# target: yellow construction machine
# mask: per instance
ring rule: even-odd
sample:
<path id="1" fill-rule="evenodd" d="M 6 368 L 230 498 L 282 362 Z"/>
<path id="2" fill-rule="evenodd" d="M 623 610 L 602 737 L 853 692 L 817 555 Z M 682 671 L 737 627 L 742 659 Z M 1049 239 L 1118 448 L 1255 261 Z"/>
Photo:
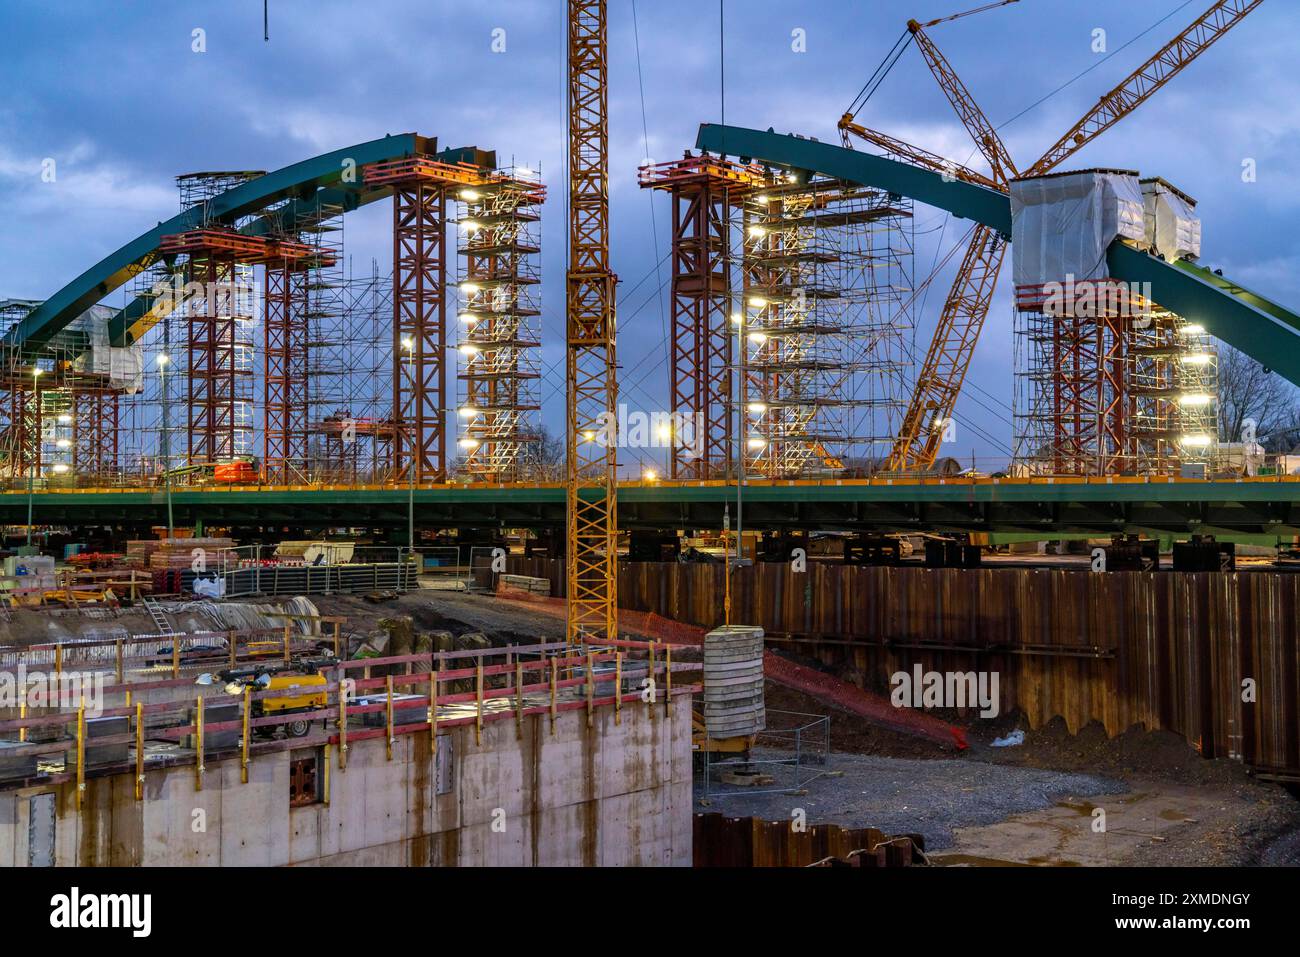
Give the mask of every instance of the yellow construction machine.
<path id="1" fill-rule="evenodd" d="M 299 659 L 288 664 L 256 664 L 200 675 L 195 684 L 206 685 L 215 684 L 218 679 L 225 682 L 225 691 L 233 696 L 242 696 L 250 687 L 254 692 L 283 690 L 284 694 L 257 698 L 252 701 L 251 717 L 255 719 L 276 716 L 283 717 L 282 723 L 257 726 L 252 732 L 259 737 L 268 738 L 281 730 L 289 737 L 304 737 L 310 732 L 311 721 L 304 717 L 295 717 L 324 709 L 328 706 L 327 678 L 319 671 L 338 663 L 332 656 Z"/>

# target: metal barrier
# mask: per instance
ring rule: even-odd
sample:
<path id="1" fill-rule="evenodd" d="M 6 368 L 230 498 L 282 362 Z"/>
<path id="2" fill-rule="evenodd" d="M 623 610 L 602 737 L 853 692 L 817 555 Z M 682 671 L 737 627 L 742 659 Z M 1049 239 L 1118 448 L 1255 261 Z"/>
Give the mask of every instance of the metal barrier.
<path id="1" fill-rule="evenodd" d="M 281 728 L 286 722 L 283 713 L 260 717 L 254 703 L 287 695 L 284 689 L 253 690 L 247 686 L 223 702 L 234 715 L 215 721 L 205 720 L 205 709 L 222 700 L 194 694 L 193 677 L 180 677 L 177 663 L 169 679 L 129 683 L 120 679 L 131 670 L 119 665 L 119 680 L 102 693 L 123 698 L 121 706 L 102 709 L 97 717 L 126 719 L 123 734 L 94 735 L 96 749 L 117 745 L 134 746 L 134 758 L 95 769 L 101 773 L 120 773 L 135 767 L 135 800 L 144 800 L 146 737 L 191 744 L 196 790 L 202 790 L 207 757 L 222 753 L 240 756 L 243 783 L 247 783 L 249 763 L 258 754 L 324 745 L 327 779 L 331 753 L 336 754 L 339 770 L 347 769 L 348 742 L 383 737 L 391 761 L 397 735 L 429 733 L 429 748 L 436 758 L 439 728 L 471 726 L 478 744 L 486 722 L 513 721 L 521 735 L 526 716 L 548 720 L 553 735 L 559 713 L 585 710 L 589 727 L 594 726 L 594 709 L 612 707 L 617 725 L 625 708 L 644 708 L 650 720 L 671 714 L 673 695 L 692 694 L 699 686 L 674 683 L 674 673 L 700 669 L 700 663 L 672 663 L 670 647 L 658 647 L 652 642 L 621 641 L 581 648 L 563 642 L 342 661 L 327 669 L 326 683 L 311 690 L 325 697 L 322 707 L 293 713 L 293 722 L 307 724 L 303 735 L 252 744 L 254 731 Z M 0 739 L 17 740 L 3 751 L 7 760 L 63 752 L 65 769 L 37 776 L 49 784 L 74 781 L 79 812 L 85 795 L 87 715 L 84 703 L 60 713 L 0 720 Z M 285 662 L 290 659 L 294 641 L 287 623 L 282 630 Z M 234 746 L 207 747 L 221 733 L 234 734 Z M 251 660 L 247 642 L 244 656 L 237 655 L 237 640 L 228 648 L 231 661 Z M 184 754 L 171 753 L 167 766 L 190 763 Z M 143 698 L 171 691 L 170 700 L 144 702 Z M 623 678 L 636 673 L 638 686 L 628 691 Z M 27 743 L 32 731 L 40 731 L 47 740 Z M 68 770 L 66 755 L 75 748 L 75 768 Z M 625 672 L 626 661 L 644 658 Z"/>
<path id="2" fill-rule="evenodd" d="M 308 560 L 288 560 L 274 557 L 275 546 L 254 545 L 220 549 L 213 570 L 184 572 L 183 581 L 192 588 L 194 580 L 206 578 L 221 583 L 217 587 L 221 597 L 231 598 L 255 595 L 348 593 L 385 590 L 408 591 L 414 587 L 418 567 L 407 548 L 398 546 L 354 546 L 349 543 L 321 542 L 319 551 Z"/>
<path id="3" fill-rule="evenodd" d="M 770 710 L 766 712 L 769 721 L 782 718 L 783 727 L 769 727 L 757 734 L 749 755 L 716 761 L 707 746 L 704 751 L 702 790 L 705 797 L 719 797 L 747 794 L 785 793 L 802 790 L 813 781 L 830 771 L 830 742 L 829 717 L 802 713 Z M 715 788 L 713 781 L 714 772 L 724 773 L 733 770 L 758 773 L 772 772 L 773 784 L 769 787 L 735 785 L 728 789 Z M 778 783 L 783 775 L 786 781 Z"/>
<path id="4" fill-rule="evenodd" d="M 445 590 L 467 590 L 469 586 L 469 567 L 461 563 L 461 546 L 416 546 L 415 551 L 417 571 L 420 586 Z"/>
<path id="5" fill-rule="evenodd" d="M 337 625 L 331 635 L 305 635 L 296 631 L 291 620 L 287 619 L 284 625 L 259 629 L 135 635 L 106 638 L 84 638 L 22 647 L 0 647 L 0 674 L 48 672 L 55 675 L 85 670 L 113 672 L 118 683 L 130 683 L 128 677 L 165 673 L 176 679 L 184 674 L 268 660 L 287 660 L 295 654 L 317 650 L 323 643 L 337 655 L 341 652 L 342 635 Z"/>

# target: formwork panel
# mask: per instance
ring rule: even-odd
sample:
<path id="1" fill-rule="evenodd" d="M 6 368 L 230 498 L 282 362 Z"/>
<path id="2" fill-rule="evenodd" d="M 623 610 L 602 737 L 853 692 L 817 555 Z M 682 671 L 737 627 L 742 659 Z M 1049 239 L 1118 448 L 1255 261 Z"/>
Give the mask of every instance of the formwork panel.
<path id="1" fill-rule="evenodd" d="M 249 764 L 248 784 L 241 783 L 239 760 L 225 760 L 218 763 L 209 762 L 207 775 L 216 779 L 206 786 L 204 792 L 214 791 L 219 794 L 220 866 L 281 866 L 290 861 L 290 819 L 289 810 L 290 776 L 290 752 L 278 752 L 259 756 Z M 209 832 L 214 825 L 209 819 Z"/>
<path id="2" fill-rule="evenodd" d="M 174 866 L 219 866 L 222 862 L 222 843 L 220 836 L 222 805 L 222 791 L 216 787 L 197 792 L 194 788 L 194 772 L 192 767 L 173 767 L 145 773 L 145 796 L 141 804 L 143 819 L 143 860 L 150 865 L 163 864 Z M 196 832 L 193 825 L 200 818 L 194 813 L 201 810 L 206 821 L 207 832 Z"/>

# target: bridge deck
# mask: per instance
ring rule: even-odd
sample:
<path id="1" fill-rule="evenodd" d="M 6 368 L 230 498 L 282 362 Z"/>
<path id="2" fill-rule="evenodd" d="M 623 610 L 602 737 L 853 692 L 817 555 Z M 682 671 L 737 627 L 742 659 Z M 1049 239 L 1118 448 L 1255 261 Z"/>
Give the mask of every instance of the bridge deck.
<path id="1" fill-rule="evenodd" d="M 1139 479 L 1019 480 L 1010 479 L 755 481 L 746 484 L 743 495 L 745 528 L 872 530 L 1104 533 L 1141 530 L 1179 533 L 1300 534 L 1300 476 L 1228 480 Z M 281 525 L 305 528 L 348 526 L 405 527 L 410 489 L 399 486 L 247 486 L 174 489 L 172 497 L 176 525 L 218 526 Z M 565 493 L 561 484 L 495 486 L 456 484 L 414 488 L 416 523 L 422 527 L 561 528 L 564 523 Z M 719 482 L 631 482 L 620 485 L 618 509 L 623 528 L 721 528 L 726 502 L 735 516 L 736 485 Z M 34 524 L 148 526 L 166 523 L 166 496 L 160 488 L 36 490 L 32 495 Z M 22 490 L 0 492 L 0 521 L 18 525 L 26 522 L 28 495 Z"/>

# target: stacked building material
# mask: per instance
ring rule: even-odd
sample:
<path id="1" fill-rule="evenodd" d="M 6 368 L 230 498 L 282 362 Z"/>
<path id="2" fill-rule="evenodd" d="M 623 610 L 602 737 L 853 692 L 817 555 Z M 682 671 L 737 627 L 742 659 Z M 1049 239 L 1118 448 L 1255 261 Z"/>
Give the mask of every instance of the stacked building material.
<path id="1" fill-rule="evenodd" d="M 194 550 L 203 549 L 204 569 L 217 570 L 221 560 L 221 551 L 234 548 L 234 540 L 227 538 L 192 538 L 159 542 L 157 547 L 148 554 L 148 567 L 155 570 L 183 570 L 193 568 L 197 556 Z"/>
<path id="2" fill-rule="evenodd" d="M 765 728 L 764 679 L 764 631 L 759 626 L 729 625 L 708 632 L 704 638 L 703 687 L 703 714 L 706 731 L 711 738 L 741 737 L 757 733 Z"/>
<path id="3" fill-rule="evenodd" d="M 519 595 L 536 595 L 549 597 L 551 593 L 551 583 L 549 579 L 515 574 L 501 574 L 498 579 L 497 588 L 497 594 L 502 595 L 512 596 Z"/>
<path id="4" fill-rule="evenodd" d="M 149 568 L 149 556 L 164 543 L 160 540 L 152 539 L 145 540 L 131 540 L 127 542 L 125 556 L 125 563 L 128 568 L 144 569 Z"/>

